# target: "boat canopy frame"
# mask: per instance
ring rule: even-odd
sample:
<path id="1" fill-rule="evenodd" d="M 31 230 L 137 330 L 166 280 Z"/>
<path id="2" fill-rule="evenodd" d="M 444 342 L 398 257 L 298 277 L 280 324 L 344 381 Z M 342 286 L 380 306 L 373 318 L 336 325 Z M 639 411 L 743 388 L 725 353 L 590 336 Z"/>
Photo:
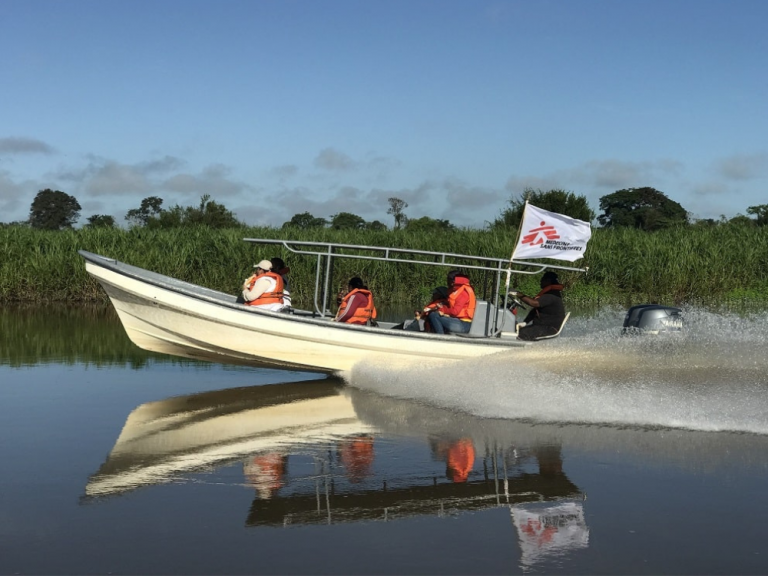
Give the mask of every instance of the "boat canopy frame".
<path id="1" fill-rule="evenodd" d="M 492 292 L 494 296 L 493 304 L 497 310 L 507 308 L 509 287 L 511 274 L 535 275 L 549 268 L 569 271 L 586 272 L 588 268 L 580 268 L 517 260 L 402 248 L 371 246 L 313 241 L 297 241 L 257 238 L 243 238 L 248 243 L 277 245 L 293 254 L 316 257 L 317 261 L 314 294 L 313 299 L 314 313 L 322 317 L 332 315 L 329 302 L 333 277 L 333 261 L 340 258 L 446 267 L 495 273 L 495 277 Z M 497 326 L 498 314 L 491 318 L 490 306 L 487 310 L 485 335 L 496 335 L 502 330 Z M 499 295 L 503 273 L 506 277 L 503 297 Z M 373 254 L 349 254 L 341 250 L 353 250 L 357 252 L 370 252 Z M 513 265 L 532 267 L 532 270 L 511 269 Z M 416 257 L 424 258 L 429 257 L 433 260 L 416 259 Z"/>

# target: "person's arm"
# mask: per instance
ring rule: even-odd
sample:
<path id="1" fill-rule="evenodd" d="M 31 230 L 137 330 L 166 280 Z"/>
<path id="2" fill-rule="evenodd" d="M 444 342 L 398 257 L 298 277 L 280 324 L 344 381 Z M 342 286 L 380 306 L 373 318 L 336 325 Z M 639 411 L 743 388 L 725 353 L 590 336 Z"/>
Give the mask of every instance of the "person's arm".
<path id="1" fill-rule="evenodd" d="M 249 291 L 246 287 L 243 291 L 243 297 L 245 301 L 250 302 L 256 299 L 263 294 L 268 291 L 272 283 L 270 278 L 266 276 L 262 276 L 257 279 L 253 287 Z"/>
<path id="2" fill-rule="evenodd" d="M 537 299 L 520 294 L 519 293 L 518 297 L 523 303 L 534 308 L 539 308 L 541 305 L 540 301 Z"/>
<path id="3" fill-rule="evenodd" d="M 335 319 L 336 322 L 345 322 L 354 316 L 356 311 L 362 306 L 365 306 L 367 299 L 365 295 L 359 293 L 354 295 L 347 301 L 347 305 L 341 316 L 337 316 Z"/>

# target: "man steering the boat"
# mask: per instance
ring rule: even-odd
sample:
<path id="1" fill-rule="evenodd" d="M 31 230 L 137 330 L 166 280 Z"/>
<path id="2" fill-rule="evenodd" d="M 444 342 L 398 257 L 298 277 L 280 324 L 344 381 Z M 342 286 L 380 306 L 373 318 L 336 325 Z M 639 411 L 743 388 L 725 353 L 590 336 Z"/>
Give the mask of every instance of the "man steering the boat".
<path id="1" fill-rule="evenodd" d="M 279 311 L 285 308 L 283 293 L 284 287 L 284 282 L 281 275 L 272 272 L 272 263 L 268 260 L 263 260 L 254 266 L 255 270 L 254 274 L 245 280 L 243 287 L 242 295 L 245 305 L 252 306 L 271 311 Z"/>
<path id="2" fill-rule="evenodd" d="M 469 332 L 476 305 L 476 299 L 474 291 L 467 276 L 458 270 L 451 270 L 447 276 L 447 282 L 449 287 L 448 300 L 447 304 L 437 306 L 435 310 L 428 313 L 428 320 L 435 334 L 448 334 L 452 333 L 465 334 Z"/>
<path id="3" fill-rule="evenodd" d="M 565 318 L 565 309 L 563 304 L 562 293 L 563 287 L 554 271 L 548 271 L 543 274 L 540 283 L 541 291 L 534 297 L 529 297 L 517 291 L 511 291 L 509 295 L 520 300 L 524 304 L 532 308 L 518 329 L 518 338 L 522 340 L 533 341 L 543 337 L 554 335 L 558 332 Z"/>

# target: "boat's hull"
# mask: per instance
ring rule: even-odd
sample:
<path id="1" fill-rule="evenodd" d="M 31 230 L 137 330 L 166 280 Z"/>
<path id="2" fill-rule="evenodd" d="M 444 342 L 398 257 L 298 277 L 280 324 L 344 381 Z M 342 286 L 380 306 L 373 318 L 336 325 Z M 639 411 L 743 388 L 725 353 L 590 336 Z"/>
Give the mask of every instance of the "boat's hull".
<path id="1" fill-rule="evenodd" d="M 477 357 L 519 347 L 522 343 L 499 338 L 465 338 L 337 324 L 324 320 L 263 311 L 238 305 L 221 294 L 149 272 L 142 278 L 142 270 L 84 252 L 86 269 L 104 288 L 111 300 L 130 339 L 142 349 L 200 360 L 329 373 L 347 371 L 360 361 L 381 361 L 399 365 L 436 359 L 446 361 Z"/>

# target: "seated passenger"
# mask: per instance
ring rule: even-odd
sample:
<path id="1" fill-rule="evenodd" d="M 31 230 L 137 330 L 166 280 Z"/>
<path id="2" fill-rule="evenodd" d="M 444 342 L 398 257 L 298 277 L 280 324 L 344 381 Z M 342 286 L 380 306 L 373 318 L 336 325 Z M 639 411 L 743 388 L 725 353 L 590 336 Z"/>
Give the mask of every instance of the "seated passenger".
<path id="1" fill-rule="evenodd" d="M 434 289 L 431 296 L 430 303 L 425 306 L 420 310 L 416 310 L 413 319 L 408 319 L 392 328 L 411 331 L 419 331 L 434 332 L 428 321 L 428 315 L 431 311 L 436 310 L 439 305 L 447 305 L 448 301 L 448 291 L 447 287 L 441 286 Z"/>
<path id="2" fill-rule="evenodd" d="M 361 278 L 356 276 L 349 281 L 349 288 L 346 295 L 341 300 L 341 304 L 333 322 L 343 322 L 347 324 L 356 324 L 372 326 L 376 326 L 376 307 L 373 302 L 373 295 Z"/>
<path id="3" fill-rule="evenodd" d="M 341 299 L 341 303 L 338 311 L 333 321 L 361 325 L 376 325 L 375 321 L 377 313 L 371 293 L 360 277 L 354 277 L 349 281 L 347 294 Z"/>
<path id="4" fill-rule="evenodd" d="M 454 333 L 465 334 L 469 332 L 476 305 L 476 300 L 474 291 L 470 284 L 469 277 L 457 270 L 453 270 L 447 274 L 449 289 L 447 305 L 436 304 L 436 309 L 428 312 L 428 319 L 433 331 L 438 334 Z"/>
<path id="5" fill-rule="evenodd" d="M 272 265 L 270 261 L 264 259 L 254 266 L 255 270 L 254 274 L 244 281 L 242 295 L 245 305 L 252 306 L 267 310 L 276 311 L 281 311 L 284 307 L 283 292 L 284 286 L 284 282 L 281 276 L 271 271 Z"/>
<path id="6" fill-rule="evenodd" d="M 292 309 L 292 303 L 291 299 L 289 282 L 287 276 L 290 271 L 290 268 L 286 266 L 284 261 L 280 257 L 275 257 L 270 260 L 272 267 L 272 272 L 273 272 L 281 276 L 283 280 L 283 297 L 284 311 Z"/>
<path id="7" fill-rule="evenodd" d="M 518 331 L 518 338 L 522 340 L 531 341 L 556 334 L 560 328 L 565 318 L 565 310 L 562 297 L 563 286 L 559 282 L 557 275 L 554 271 L 548 271 L 542 275 L 540 282 L 541 291 L 532 298 L 515 291 L 510 292 L 510 295 L 519 298 L 522 303 L 531 306 L 531 310 L 522 323 Z"/>

